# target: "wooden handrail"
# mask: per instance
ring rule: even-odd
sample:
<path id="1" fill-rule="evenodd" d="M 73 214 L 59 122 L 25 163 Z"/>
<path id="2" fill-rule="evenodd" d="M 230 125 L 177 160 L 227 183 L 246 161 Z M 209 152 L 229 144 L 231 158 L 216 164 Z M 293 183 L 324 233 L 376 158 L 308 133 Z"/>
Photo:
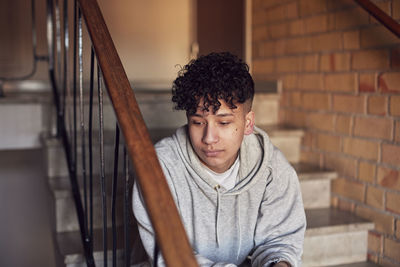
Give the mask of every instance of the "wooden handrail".
<path id="1" fill-rule="evenodd" d="M 152 224 L 165 261 L 168 266 L 198 266 L 173 199 L 158 160 L 147 129 L 128 79 L 112 40 L 99 7 L 96 0 L 78 0 L 98 60 L 108 92 L 116 114 L 118 122 L 125 139 L 126 145 L 135 169 L 150 219 Z"/>
<path id="2" fill-rule="evenodd" d="M 378 7 L 375 4 L 368 0 L 355 0 L 355 2 L 356 2 L 369 13 L 376 19 L 380 22 L 388 29 L 398 37 L 400 38 L 400 24 L 398 23 L 392 18 L 384 12 Z"/>

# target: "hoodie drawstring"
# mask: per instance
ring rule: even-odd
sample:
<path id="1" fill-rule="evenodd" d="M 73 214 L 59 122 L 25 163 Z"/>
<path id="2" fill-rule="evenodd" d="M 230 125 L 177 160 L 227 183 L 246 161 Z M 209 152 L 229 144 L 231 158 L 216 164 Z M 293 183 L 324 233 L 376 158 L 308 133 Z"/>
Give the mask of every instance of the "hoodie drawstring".
<path id="1" fill-rule="evenodd" d="M 219 220 L 220 198 L 220 193 L 219 188 L 220 190 L 220 185 L 217 184 L 214 188 L 216 190 L 217 194 L 217 202 L 216 219 L 216 230 L 215 228 L 216 236 L 216 241 L 218 248 L 219 246 L 219 233 L 218 235 L 219 229 Z"/>
<path id="2" fill-rule="evenodd" d="M 237 201 L 238 217 L 238 230 L 239 234 L 238 232 L 239 244 L 237 254 L 237 260 L 239 260 L 241 245 L 242 241 L 241 234 L 241 226 L 240 217 L 241 219 L 240 210 L 240 195 L 237 195 Z"/>

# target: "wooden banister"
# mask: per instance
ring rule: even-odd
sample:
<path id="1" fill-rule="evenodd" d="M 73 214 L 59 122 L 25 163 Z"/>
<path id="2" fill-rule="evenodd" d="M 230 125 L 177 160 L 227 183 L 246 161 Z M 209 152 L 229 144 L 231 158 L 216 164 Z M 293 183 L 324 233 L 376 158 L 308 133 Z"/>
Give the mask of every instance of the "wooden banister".
<path id="1" fill-rule="evenodd" d="M 173 199 L 159 163 L 152 143 L 133 92 L 104 20 L 96 0 L 78 0 L 90 36 L 103 76 L 105 83 L 117 117 L 118 123 L 124 136 L 127 148 L 134 166 L 148 212 L 151 221 L 164 258 L 168 266 L 198 266 Z"/>
<path id="2" fill-rule="evenodd" d="M 369 13 L 376 19 L 380 22 L 388 29 L 398 37 L 400 38 L 400 24 L 398 23 L 392 18 L 384 12 L 378 7 L 375 4 L 368 0 L 353 0 L 356 2 Z"/>

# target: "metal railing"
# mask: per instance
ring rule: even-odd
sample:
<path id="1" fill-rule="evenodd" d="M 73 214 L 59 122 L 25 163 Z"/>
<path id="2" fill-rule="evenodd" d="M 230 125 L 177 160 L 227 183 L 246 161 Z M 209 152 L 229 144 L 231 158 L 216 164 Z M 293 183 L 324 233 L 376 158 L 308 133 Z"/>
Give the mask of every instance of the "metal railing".
<path id="1" fill-rule="evenodd" d="M 197 266 L 196 262 L 177 210 L 160 166 L 152 143 L 127 77 L 113 43 L 96 0 L 69 1 L 65 0 L 48 0 L 48 15 L 47 19 L 49 58 L 49 71 L 54 93 L 54 101 L 57 111 L 57 132 L 64 146 L 73 195 L 78 218 L 82 242 L 87 265 L 94 266 L 94 241 L 100 238 L 94 236 L 94 226 L 97 222 L 93 218 L 95 189 L 98 184 L 101 198 L 103 260 L 106 267 L 109 260 L 107 251 L 112 250 L 112 266 L 121 265 L 117 263 L 118 235 L 118 206 L 123 205 L 123 249 L 125 267 L 130 265 L 131 243 L 129 239 L 132 228 L 130 193 L 133 178 L 128 166 L 132 166 L 147 208 L 148 213 L 154 229 L 157 243 L 168 266 Z M 114 153 L 106 153 L 107 142 L 113 138 L 108 138 L 107 121 L 109 114 L 104 111 L 105 105 L 111 105 L 116 117 L 116 125 L 114 129 Z M 122 169 L 120 162 L 120 144 L 124 144 Z M 95 104 L 98 106 L 98 125 L 94 123 Z M 109 184 L 111 184 L 111 207 L 108 208 L 108 198 Z M 123 191 L 118 193 L 118 183 L 124 183 Z M 112 174 L 107 173 L 107 167 L 112 168 Z M 112 242 L 107 237 L 111 230 Z M 109 219 L 109 209 L 111 214 L 111 229 Z M 88 40 L 90 47 L 84 46 Z M 89 71 L 83 70 L 89 65 Z M 73 10 L 73 17 L 68 11 Z M 88 38 L 84 37 L 87 29 Z M 96 157 L 94 150 L 99 151 Z M 123 135 L 120 139 L 120 129 Z"/>

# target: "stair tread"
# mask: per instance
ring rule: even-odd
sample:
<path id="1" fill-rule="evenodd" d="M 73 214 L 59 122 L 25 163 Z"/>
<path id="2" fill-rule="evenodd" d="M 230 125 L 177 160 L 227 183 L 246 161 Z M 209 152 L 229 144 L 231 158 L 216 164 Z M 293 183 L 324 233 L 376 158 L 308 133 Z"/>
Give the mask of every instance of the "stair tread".
<path id="1" fill-rule="evenodd" d="M 342 211 L 334 208 L 322 208 L 320 209 L 314 209 L 306 210 L 307 224 L 306 237 L 311 236 L 329 234 L 344 232 L 370 230 L 374 228 L 374 224 L 367 220 L 361 218 L 351 213 L 346 211 Z"/>
<path id="2" fill-rule="evenodd" d="M 292 165 L 296 171 L 300 180 L 304 181 L 305 180 L 326 179 L 333 179 L 337 178 L 337 173 L 334 171 L 322 168 L 316 165 L 305 163 L 299 162 L 301 163 L 296 163 L 292 164 Z"/>
<path id="3" fill-rule="evenodd" d="M 335 265 L 329 267 L 377 267 L 381 266 L 377 264 L 372 262 L 364 261 L 366 262 L 359 262 L 347 264 Z"/>

